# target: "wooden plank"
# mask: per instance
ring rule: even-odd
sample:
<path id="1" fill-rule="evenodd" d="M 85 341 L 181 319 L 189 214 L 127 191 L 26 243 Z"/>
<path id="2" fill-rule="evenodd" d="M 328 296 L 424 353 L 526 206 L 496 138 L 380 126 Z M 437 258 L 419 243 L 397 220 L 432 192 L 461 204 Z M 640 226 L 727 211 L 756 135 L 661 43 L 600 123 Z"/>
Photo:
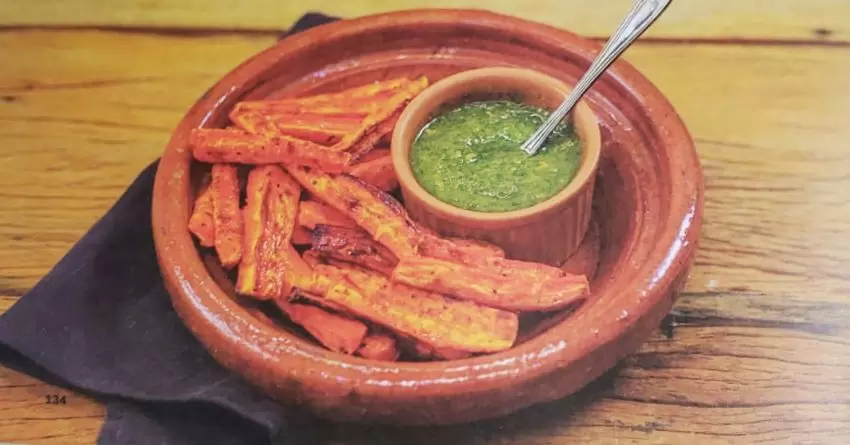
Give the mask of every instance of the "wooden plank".
<path id="1" fill-rule="evenodd" d="M 385 428 L 321 423 L 321 428 L 329 433 L 324 443 L 337 445 L 409 443 L 413 445 L 443 443 L 542 445 L 590 442 L 613 443 L 680 443 L 689 438 L 710 444 L 790 443 L 791 439 L 805 438 L 812 444 L 840 443 L 850 429 L 850 331 L 843 331 L 840 337 L 775 328 L 695 326 L 681 325 L 674 340 L 656 335 L 636 354 L 628 358 L 621 367 L 574 397 L 529 409 L 506 418 L 458 426 L 434 428 Z M 6 437 L 32 444 L 94 443 L 103 411 L 97 404 L 74 393 L 55 388 L 8 369 L 0 368 L 0 441 Z M 66 395 L 69 405 L 44 404 L 46 394 Z"/>
<path id="2" fill-rule="evenodd" d="M 201 28 L 210 30 L 278 31 L 287 27 L 305 12 L 302 3 L 275 0 L 259 0 L 246 7 L 231 0 L 185 0 L 177 2 L 78 0 L 69 8 L 64 0 L 44 0 L 29 2 L 2 0 L 0 8 L 4 13 L 0 21 L 2 25 L 116 26 L 142 28 Z M 850 42 L 850 25 L 846 19 L 850 14 L 850 3 L 844 0 L 775 0 L 770 2 L 730 0 L 674 2 L 659 23 L 649 31 L 648 36 L 662 38 L 745 39 L 774 39 L 813 42 Z M 550 24 L 591 36 L 608 36 L 631 5 L 631 0 L 610 0 L 602 2 L 595 0 L 538 0 L 527 2 L 508 0 L 351 0 L 343 2 L 331 0 L 317 0 L 310 3 L 311 10 L 351 17 L 396 10 L 424 8 L 483 8 Z"/>
<path id="3" fill-rule="evenodd" d="M 617 376 L 574 398 L 535 408 L 505 419 L 466 426 L 420 430 L 327 426 L 329 444 L 387 443 L 554 444 L 579 443 L 683 443 L 696 440 L 710 444 L 790 443 L 792 437 L 805 444 L 846 443 L 850 416 L 850 369 L 850 278 L 842 261 L 850 247 L 846 234 L 850 220 L 850 165 L 846 161 L 846 142 L 850 137 L 845 117 L 850 114 L 850 50 L 843 47 L 692 45 L 650 43 L 636 45 L 627 57 L 662 89 L 681 113 L 696 138 L 707 176 L 705 237 L 686 293 L 678 305 L 680 324 L 671 340 L 658 335 L 626 363 Z M 60 258 L 126 187 L 138 171 L 158 155 L 182 112 L 220 75 L 274 40 L 268 35 L 219 34 L 203 37 L 116 32 L 15 30 L 0 33 L 0 59 L 17 61 L 0 70 L 0 138 L 4 143 L 0 181 L 0 312 L 4 311 Z M 71 394 L 0 367 L 0 440 L 39 444 L 94 443 L 103 409 L 76 394 L 68 406 L 37 406 L 46 394 Z"/>

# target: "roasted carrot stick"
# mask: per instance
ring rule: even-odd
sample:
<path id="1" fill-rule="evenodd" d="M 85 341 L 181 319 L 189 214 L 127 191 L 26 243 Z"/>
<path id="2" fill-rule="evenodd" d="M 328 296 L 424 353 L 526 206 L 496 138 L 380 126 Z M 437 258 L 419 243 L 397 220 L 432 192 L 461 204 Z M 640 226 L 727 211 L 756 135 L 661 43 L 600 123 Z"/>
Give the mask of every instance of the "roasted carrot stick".
<path id="1" fill-rule="evenodd" d="M 393 165 L 389 150 L 387 149 L 378 149 L 369 153 L 369 159 L 362 158 L 360 162 L 352 165 L 348 173 L 384 191 L 390 191 L 398 187 L 398 182 Z"/>
<path id="2" fill-rule="evenodd" d="M 333 176 L 305 167 L 287 167 L 292 176 L 315 197 L 353 220 L 377 241 L 385 246 L 398 258 L 416 255 L 421 233 L 416 224 L 411 221 L 401 204 L 389 195 L 371 186 L 356 178 L 344 175 Z"/>
<path id="3" fill-rule="evenodd" d="M 316 264 L 314 278 L 310 292 L 320 296 L 318 304 L 330 304 L 352 314 L 383 326 L 402 335 L 416 339 L 436 349 L 449 349 L 474 352 L 493 352 L 510 348 L 517 336 L 518 320 L 516 314 L 449 298 L 442 295 L 394 283 L 379 274 L 354 267 L 344 267 Z"/>
<path id="4" fill-rule="evenodd" d="M 357 226 L 355 222 L 343 214 L 324 204 L 314 201 L 307 201 L 301 202 L 298 215 L 298 225 L 313 230 L 319 225 L 327 225 L 353 228 Z"/>
<path id="5" fill-rule="evenodd" d="M 313 236 L 311 231 L 305 227 L 296 225 L 293 232 L 291 240 L 292 244 L 297 246 L 310 245 L 312 242 L 312 238 Z"/>
<path id="6" fill-rule="evenodd" d="M 356 160 L 372 151 L 382 140 L 392 133 L 403 110 L 403 106 L 400 106 L 391 114 L 376 124 L 366 128 L 361 134 L 360 138 L 352 144 L 349 150 L 353 155 Z"/>
<path id="7" fill-rule="evenodd" d="M 392 277 L 393 281 L 428 290 L 447 294 L 488 306 L 507 310 L 524 311 L 545 311 L 563 308 L 584 299 L 588 290 L 588 282 L 584 276 L 562 274 L 561 276 L 538 277 L 538 279 L 528 279 L 528 276 L 508 270 L 496 270 L 487 267 L 471 266 L 454 262 L 430 258 L 410 258 L 402 258 L 393 271 Z"/>
<path id="8" fill-rule="evenodd" d="M 213 196 L 209 181 L 203 184 L 195 201 L 188 225 L 189 231 L 196 236 L 200 245 L 206 247 L 213 247 L 215 242 L 214 208 L 213 203 Z"/>
<path id="9" fill-rule="evenodd" d="M 398 359 L 399 353 L 395 339 L 389 335 L 381 333 L 374 333 L 366 336 L 356 354 L 369 359 L 387 361 L 394 361 Z"/>
<path id="10" fill-rule="evenodd" d="M 212 195 L 215 238 L 214 242 L 216 251 L 223 266 L 230 269 L 240 262 L 242 252 L 243 220 L 239 204 L 240 192 L 236 165 L 214 164 L 211 171 L 211 183 L 210 188 Z"/>
<path id="11" fill-rule="evenodd" d="M 312 250 L 323 256 L 345 262 L 354 264 L 389 275 L 398 261 L 394 255 L 386 248 L 372 239 L 370 235 L 358 229 L 320 225 L 312 232 Z"/>
<path id="12" fill-rule="evenodd" d="M 366 337 L 368 328 L 364 323 L 326 310 L 318 307 L 305 304 L 287 302 L 282 300 L 276 300 L 277 306 L 295 323 L 301 326 L 325 347 L 329 350 L 351 354 L 358 350 Z"/>
<path id="13" fill-rule="evenodd" d="M 290 294 L 291 286 L 304 281 L 309 281 L 313 275 L 310 269 L 290 244 L 294 228 L 300 195 L 300 188 L 296 182 L 279 167 L 274 165 L 268 165 L 255 168 L 249 173 L 246 191 L 247 201 L 245 212 L 245 254 L 240 265 L 237 288 L 240 293 L 253 296 L 259 299 L 271 299 Z"/>
<path id="14" fill-rule="evenodd" d="M 189 146 L 195 159 L 203 162 L 214 163 L 257 164 L 274 164 L 279 163 L 312 166 L 330 172 L 342 172 L 351 162 L 351 154 L 337 151 L 312 142 L 285 136 L 266 136 L 258 134 L 252 134 L 230 129 L 194 129 L 189 136 Z"/>

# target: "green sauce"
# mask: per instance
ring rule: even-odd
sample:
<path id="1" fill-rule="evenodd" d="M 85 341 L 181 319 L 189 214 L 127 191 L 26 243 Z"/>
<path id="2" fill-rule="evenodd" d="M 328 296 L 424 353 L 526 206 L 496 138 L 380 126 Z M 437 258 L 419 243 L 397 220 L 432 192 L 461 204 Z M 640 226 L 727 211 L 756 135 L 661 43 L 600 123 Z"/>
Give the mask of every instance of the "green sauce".
<path id="1" fill-rule="evenodd" d="M 581 154 L 580 142 L 571 124 L 563 123 L 558 126 L 542 149 L 534 156 L 528 155 L 519 147 L 548 116 L 548 111 L 510 101 L 499 100 L 469 103 L 439 116 L 427 124 L 416 138 L 411 151 L 411 165 L 418 182 L 430 193 L 443 202 L 468 210 L 483 212 L 504 212 L 530 207 L 555 195 L 569 184 L 577 172 Z"/>

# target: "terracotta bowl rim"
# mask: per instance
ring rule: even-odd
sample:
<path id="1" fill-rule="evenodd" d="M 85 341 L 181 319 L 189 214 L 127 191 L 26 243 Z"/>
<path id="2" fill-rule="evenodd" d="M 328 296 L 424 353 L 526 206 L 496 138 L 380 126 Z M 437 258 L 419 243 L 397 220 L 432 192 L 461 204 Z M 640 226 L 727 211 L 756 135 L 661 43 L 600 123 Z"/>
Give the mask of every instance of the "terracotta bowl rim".
<path id="1" fill-rule="evenodd" d="M 601 139 L 598 121 L 592 110 L 584 101 L 580 101 L 569 118 L 573 121 L 577 133 L 582 133 L 581 144 L 582 153 L 579 167 L 573 179 L 561 190 L 550 198 L 528 207 L 510 211 L 496 212 L 483 212 L 464 209 L 442 201 L 425 189 L 415 177 L 409 158 L 413 142 L 423 127 L 414 123 L 412 119 L 422 113 L 431 114 L 446 102 L 445 95 L 453 92 L 459 85 L 465 89 L 477 87 L 495 79 L 513 79 L 526 84 L 536 91 L 548 91 L 566 97 L 571 88 L 561 81 L 538 71 L 526 68 L 506 67 L 486 67 L 459 72 L 442 79 L 428 87 L 409 103 L 399 118 L 392 137 L 391 154 L 393 163 L 400 185 L 424 204 L 428 212 L 465 224 L 484 222 L 507 225 L 526 222 L 549 214 L 567 204 L 581 192 L 588 181 L 594 180 L 601 154 Z"/>
<path id="2" fill-rule="evenodd" d="M 216 359 L 227 364 L 252 364 L 235 370 L 253 381 L 271 375 L 296 381 L 307 387 L 321 387 L 329 394 L 343 394 L 355 388 L 366 397 L 387 397 L 388 385 L 392 385 L 394 397 L 443 397 L 449 394 L 478 394 L 499 388 L 515 386 L 518 380 L 533 381 L 571 364 L 628 334 L 690 266 L 692 249 L 684 239 L 697 240 L 702 220 L 703 196 L 702 172 L 693 142 L 683 122 L 667 99 L 639 72 L 625 61 L 617 61 L 607 72 L 624 85 L 633 102 L 670 120 L 663 130 L 664 138 L 680 138 L 687 143 L 671 151 L 671 174 L 679 178 L 691 175 L 684 186 L 672 191 L 668 208 L 678 216 L 658 221 L 664 229 L 656 241 L 657 248 L 627 275 L 644 291 L 632 304 L 634 312 L 616 327 L 566 340 L 556 333 L 564 323 L 529 341 L 500 353 L 446 362 L 412 363 L 380 362 L 328 352 L 277 328 L 266 326 L 233 300 L 209 275 L 187 228 L 190 188 L 191 155 L 186 149 L 187 135 L 194 128 L 203 127 L 234 98 L 242 97 L 267 79 L 251 72 L 267 70 L 288 54 L 325 41 L 331 42 L 380 29 L 402 29 L 419 26 L 461 26 L 500 32 L 510 25 L 517 38 L 538 38 L 548 43 L 569 44 L 583 62 L 589 63 L 600 46 L 568 31 L 514 17 L 481 10 L 457 9 L 422 9 L 386 13 L 335 22 L 292 35 L 253 56 L 220 79 L 191 107 L 174 131 L 156 171 L 152 208 L 154 239 L 161 272 L 179 316 Z M 518 376 L 509 367 L 524 363 L 523 373 Z M 263 340 L 262 348 L 255 343 L 257 337 Z M 320 367 L 322 372 L 302 372 Z M 419 385 L 400 385 L 414 380 Z"/>

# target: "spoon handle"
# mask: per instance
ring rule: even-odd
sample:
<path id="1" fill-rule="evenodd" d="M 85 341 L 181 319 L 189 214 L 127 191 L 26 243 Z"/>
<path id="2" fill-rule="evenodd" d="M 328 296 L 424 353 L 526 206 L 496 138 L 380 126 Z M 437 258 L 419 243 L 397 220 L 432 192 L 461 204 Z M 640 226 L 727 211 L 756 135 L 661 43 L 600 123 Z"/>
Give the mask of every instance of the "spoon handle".
<path id="1" fill-rule="evenodd" d="M 530 155 L 534 155 L 540 148 L 555 128 L 574 107 L 586 92 L 600 76 L 663 12 L 672 0 L 637 0 L 632 9 L 605 45 L 602 50 L 568 96 L 549 117 L 521 147 Z"/>

